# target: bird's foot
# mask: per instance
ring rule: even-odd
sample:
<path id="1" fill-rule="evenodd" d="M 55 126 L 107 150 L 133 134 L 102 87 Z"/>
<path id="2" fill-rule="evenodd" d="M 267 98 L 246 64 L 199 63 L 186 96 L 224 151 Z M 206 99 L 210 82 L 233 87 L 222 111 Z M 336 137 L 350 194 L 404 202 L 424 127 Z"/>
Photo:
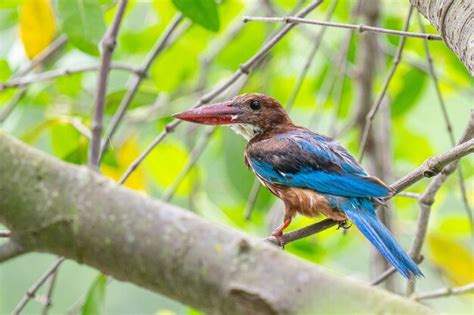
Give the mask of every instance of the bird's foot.
<path id="1" fill-rule="evenodd" d="M 343 228 L 341 229 L 347 230 L 353 225 L 347 221 L 349 220 L 343 220 L 345 221 L 340 221 L 337 229 Z"/>
<path id="2" fill-rule="evenodd" d="M 285 242 L 282 232 L 275 232 L 271 234 L 271 235 L 277 239 L 279 247 L 281 247 L 281 249 L 284 249 L 285 245 Z"/>

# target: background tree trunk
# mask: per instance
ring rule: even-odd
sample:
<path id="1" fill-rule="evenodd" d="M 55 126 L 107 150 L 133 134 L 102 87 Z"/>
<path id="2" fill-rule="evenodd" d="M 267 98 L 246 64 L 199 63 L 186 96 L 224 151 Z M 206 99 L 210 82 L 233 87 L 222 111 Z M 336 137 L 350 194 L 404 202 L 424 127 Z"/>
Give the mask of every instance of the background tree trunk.
<path id="1" fill-rule="evenodd" d="M 357 111 L 356 122 L 359 129 L 362 134 L 366 124 L 366 117 L 375 101 L 373 87 L 377 68 L 383 65 L 382 58 L 383 58 L 378 40 L 378 35 L 374 33 L 362 33 L 360 43 L 358 50 L 357 65 L 358 81 L 358 96 L 356 106 Z M 390 146 L 390 142 L 384 142 L 391 139 L 386 133 L 388 126 L 380 126 L 380 122 L 377 118 L 373 124 L 383 128 L 378 128 L 374 125 L 369 131 L 366 146 L 366 165 L 369 173 L 374 175 L 385 181 L 388 180 L 391 172 L 391 159 L 390 155 L 391 150 L 386 151 Z M 364 24 L 373 26 L 377 26 L 380 14 L 380 2 L 377 0 L 360 0 L 359 11 L 358 13 Z M 371 273 L 374 278 L 379 275 L 390 267 L 387 261 L 373 248 L 372 255 Z M 380 220 L 391 230 L 392 228 L 391 209 L 383 207 L 378 209 Z M 391 291 L 395 291 L 395 278 L 389 278 L 382 284 L 385 288 Z"/>
<path id="2" fill-rule="evenodd" d="M 443 38 L 445 42 L 454 52 L 472 75 L 474 75 L 474 1 L 452 0 L 410 0 L 410 3 L 417 8 L 420 13 L 424 15 L 437 30 Z"/>

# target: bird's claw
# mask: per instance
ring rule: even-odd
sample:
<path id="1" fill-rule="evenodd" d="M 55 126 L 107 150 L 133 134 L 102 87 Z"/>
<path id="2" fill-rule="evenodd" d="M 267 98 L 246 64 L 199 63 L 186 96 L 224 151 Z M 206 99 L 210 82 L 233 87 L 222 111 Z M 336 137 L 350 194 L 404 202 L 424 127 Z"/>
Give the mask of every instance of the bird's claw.
<path id="1" fill-rule="evenodd" d="M 274 236 L 278 242 L 278 246 L 282 249 L 284 249 L 285 245 L 285 241 L 283 236 L 282 233 L 272 233 L 272 236 Z"/>
<path id="2" fill-rule="evenodd" d="M 341 229 L 348 230 L 352 225 L 352 223 L 349 223 L 348 220 L 344 220 L 344 221 L 339 222 L 338 227 L 337 229 L 343 228 Z"/>

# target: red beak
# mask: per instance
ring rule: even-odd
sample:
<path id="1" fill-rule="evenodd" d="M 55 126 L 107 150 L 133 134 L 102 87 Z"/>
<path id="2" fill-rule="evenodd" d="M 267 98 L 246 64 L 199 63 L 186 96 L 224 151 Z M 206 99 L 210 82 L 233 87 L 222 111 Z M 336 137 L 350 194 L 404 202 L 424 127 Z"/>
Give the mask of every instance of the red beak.
<path id="1" fill-rule="evenodd" d="M 238 118 L 243 112 L 241 109 L 233 105 L 232 101 L 228 101 L 220 103 L 212 104 L 195 108 L 190 109 L 186 111 L 179 113 L 173 115 L 173 117 L 186 121 L 203 124 L 212 125 L 220 125 L 238 123 Z"/>

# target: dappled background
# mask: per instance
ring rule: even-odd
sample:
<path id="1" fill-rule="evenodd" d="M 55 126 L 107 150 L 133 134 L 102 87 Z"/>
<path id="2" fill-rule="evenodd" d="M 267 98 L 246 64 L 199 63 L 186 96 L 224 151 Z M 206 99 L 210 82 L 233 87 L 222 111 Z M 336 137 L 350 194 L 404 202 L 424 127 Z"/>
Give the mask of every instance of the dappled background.
<path id="1" fill-rule="evenodd" d="M 130 165 L 156 138 L 172 120 L 169 115 L 195 105 L 203 95 L 220 84 L 257 52 L 268 37 L 283 25 L 276 23 L 242 22 L 242 16 L 286 16 L 303 1 L 276 0 L 256 1 L 223 0 L 204 8 L 204 17 L 180 18 L 175 3 L 187 16 L 194 14 L 179 6 L 180 1 L 162 0 L 129 2 L 118 36 L 105 101 L 105 130 L 109 130 L 114 114 L 128 96 L 134 96 L 103 157 L 100 169 L 104 175 L 119 181 Z M 0 4 L 0 128 L 31 145 L 70 163 L 87 164 L 94 101 L 97 91 L 100 40 L 111 23 L 117 8 L 117 0 L 80 0 L 35 1 L 6 0 Z M 183 123 L 161 141 L 123 184 L 157 199 L 169 200 L 212 221 L 261 237 L 267 236 L 280 219 L 281 205 L 265 188 L 259 189 L 254 177 L 243 164 L 244 140 L 225 128 L 204 127 Z M 217 98 L 222 99 L 244 92 L 258 92 L 272 95 L 285 106 L 291 105 L 290 115 L 296 123 L 335 137 L 356 156 L 360 150 L 361 127 L 358 123 L 359 82 L 364 70 L 360 66 L 361 34 L 346 29 L 328 28 L 321 34 L 321 26 L 298 25 L 258 62 L 248 77 L 244 75 Z M 370 131 L 380 149 L 388 154 L 383 163 L 391 163 L 390 172 L 385 173 L 385 182 L 391 183 L 420 165 L 428 157 L 448 150 L 452 145 L 427 58 L 424 39 L 407 38 L 401 59 Z M 416 292 L 467 284 L 474 281 L 473 236 L 466 203 L 460 188 L 459 173 L 455 172 L 437 194 L 433 207 L 421 267 L 426 277 L 417 283 Z M 67 261 L 59 269 L 53 297 L 52 313 L 63 313 L 82 301 L 90 288 L 105 288 L 105 313 L 194 314 L 199 312 L 129 284 L 113 281 L 106 286 L 96 270 Z M 340 274 L 366 281 L 376 278 L 371 246 L 355 228 L 345 231 L 334 228 L 290 244 L 285 248 L 288 252 Z M 463 65 L 442 41 L 429 41 L 428 45 L 455 141 L 460 138 L 469 118 L 474 98 L 473 79 Z M 0 314 L 11 312 L 28 289 L 55 259 L 52 255 L 29 254 L 0 265 Z M 392 229 L 405 248 L 409 249 L 416 231 L 419 206 L 415 195 L 393 198 Z M 401 39 L 397 36 L 377 34 L 377 55 L 372 98 L 374 102 L 381 93 Z M 350 23 L 366 23 L 352 13 L 358 1 L 326 1 L 308 16 L 313 19 Z M 409 10 L 409 1 L 381 1 L 378 23 L 381 27 L 402 30 Z M 473 307 L 473 295 L 448 297 L 425 301 L 438 310 L 448 312 L 469 312 Z M 468 205 L 473 203 L 473 162 L 464 159 L 461 164 Z M 415 9 L 408 31 L 437 33 L 423 17 L 420 25 Z M 390 288 L 404 295 L 406 284 L 399 275 L 394 275 Z M 314 223 L 313 219 L 298 217 L 289 228 L 294 229 Z M 407 190 L 412 193 L 422 194 L 429 181 L 423 180 Z M 24 313 L 37 313 L 42 309 L 39 303 L 29 302 Z M 311 52 L 316 46 L 316 50 L 299 88 L 299 79 Z M 365 158 L 363 162 L 370 171 L 373 159 Z M 43 58 L 45 47 L 55 50 Z"/>

